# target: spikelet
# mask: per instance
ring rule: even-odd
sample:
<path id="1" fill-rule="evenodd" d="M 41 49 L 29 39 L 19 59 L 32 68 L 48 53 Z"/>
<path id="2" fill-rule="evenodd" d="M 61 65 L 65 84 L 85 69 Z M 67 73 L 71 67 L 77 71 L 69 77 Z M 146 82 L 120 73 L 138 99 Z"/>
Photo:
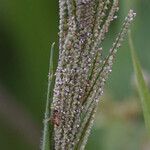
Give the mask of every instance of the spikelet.
<path id="1" fill-rule="evenodd" d="M 112 69 L 113 62 L 117 51 L 121 44 L 134 17 L 135 17 L 135 13 L 131 10 L 126 18 L 119 34 L 118 35 L 109 51 L 108 56 L 104 59 L 102 59 L 102 54 L 103 50 L 102 43 L 105 38 L 108 31 L 111 23 L 116 17 L 116 13 L 119 9 L 118 4 L 118 0 L 112 0 L 114 1 L 106 0 L 59 0 L 60 17 L 59 36 L 59 57 L 58 66 L 56 72 L 56 77 L 54 91 L 53 101 L 51 106 L 53 122 L 54 126 L 54 142 L 55 150 L 65 150 L 84 149 L 93 123 L 98 103 L 103 92 L 104 86 L 109 74 L 111 73 Z"/>
<path id="2" fill-rule="evenodd" d="M 68 22 L 68 13 L 66 0 L 59 0 L 59 11 L 60 9 L 59 13 L 60 17 L 59 21 L 60 19 L 59 24 L 59 38 L 60 36 L 59 40 L 60 38 L 59 45 L 60 53 L 62 51 L 62 47 L 64 43 L 64 40 L 67 34 L 68 28 L 67 24 Z"/>
<path id="3" fill-rule="evenodd" d="M 136 14 L 131 10 L 130 10 L 127 17 L 126 17 L 123 25 L 120 32 L 117 37 L 108 55 L 104 60 L 103 64 L 98 74 L 95 82 L 92 87 L 93 89 L 91 93 L 91 97 L 90 95 L 87 101 L 88 102 L 87 105 L 84 106 L 84 112 L 85 116 L 83 120 L 84 120 L 81 124 L 79 129 L 80 131 L 78 135 L 78 139 L 80 139 L 81 136 L 85 129 L 85 124 L 88 129 L 86 130 L 84 134 L 85 134 L 84 139 L 83 137 L 82 142 L 78 143 L 78 145 L 82 145 L 80 149 L 84 149 L 84 147 L 87 141 L 89 133 L 90 133 L 91 127 L 93 123 L 95 113 L 96 112 L 92 110 L 96 110 L 96 107 L 100 99 L 100 97 L 103 93 L 104 84 L 108 76 L 111 72 L 112 70 L 112 66 L 114 58 L 118 48 L 121 46 L 121 42 L 123 41 L 124 37 L 126 34 L 128 30 L 129 26 L 131 22 L 135 16 Z"/>

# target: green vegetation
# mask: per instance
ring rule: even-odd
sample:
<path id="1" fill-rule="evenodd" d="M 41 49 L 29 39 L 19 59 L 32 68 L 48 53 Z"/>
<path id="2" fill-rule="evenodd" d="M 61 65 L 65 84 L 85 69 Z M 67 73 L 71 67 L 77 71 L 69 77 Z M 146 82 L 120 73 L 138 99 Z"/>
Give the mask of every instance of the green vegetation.
<path id="1" fill-rule="evenodd" d="M 149 132 L 150 134 L 150 93 L 147 85 L 146 84 L 145 80 L 144 82 L 144 77 L 142 73 L 142 69 L 137 56 L 135 51 L 131 35 L 131 32 L 129 32 L 129 43 L 131 51 L 132 58 L 134 70 L 135 71 L 137 84 L 139 94 L 141 101 L 143 111 L 144 119 L 145 117 L 145 122 Z"/>
<path id="2" fill-rule="evenodd" d="M 54 71 L 57 65 L 56 61 L 58 57 L 58 24 L 59 20 L 58 13 L 58 1 L 46 0 L 1 0 L 0 5 L 0 75 L 0 149 L 9 150 L 34 150 L 39 149 L 39 143 L 41 139 L 43 127 L 43 119 L 45 107 L 47 84 L 47 79 L 49 59 L 50 43 L 56 40 L 56 44 L 54 54 Z M 105 94 L 101 100 L 93 130 L 86 148 L 88 150 L 96 149 L 101 150 L 144 150 L 149 147 L 149 142 L 143 118 L 140 100 L 137 94 L 137 90 L 135 86 L 132 86 L 132 76 L 133 72 L 130 49 L 126 40 L 121 49 L 117 55 L 117 59 L 114 65 L 112 74 L 105 88 Z M 149 0 L 132 0 L 120 1 L 121 8 L 118 16 L 120 22 L 114 22 L 111 27 L 110 33 L 107 37 L 111 40 L 106 42 L 106 48 L 107 50 L 112 42 L 112 37 L 114 37 L 118 31 L 122 21 L 129 9 L 125 8 L 126 4 L 130 8 L 134 9 L 137 14 L 136 21 L 132 30 L 132 37 L 134 41 L 134 46 L 139 58 L 142 67 L 149 75 L 150 71 L 150 41 L 150 32 L 149 28 L 150 24 L 150 19 L 148 19 L 148 15 L 150 12 L 150 5 Z M 145 83 L 150 83 L 147 79 Z"/>

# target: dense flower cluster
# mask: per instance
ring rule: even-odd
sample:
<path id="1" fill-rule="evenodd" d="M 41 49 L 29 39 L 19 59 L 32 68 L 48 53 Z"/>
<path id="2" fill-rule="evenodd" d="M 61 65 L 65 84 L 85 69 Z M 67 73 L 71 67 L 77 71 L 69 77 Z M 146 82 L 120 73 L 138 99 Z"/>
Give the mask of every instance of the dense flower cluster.
<path id="1" fill-rule="evenodd" d="M 135 13 L 131 10 L 130 10 L 118 35 L 109 51 L 108 56 L 104 59 L 102 59 L 102 54 L 103 50 L 102 46 L 102 42 L 106 36 L 106 34 L 112 21 L 117 18 L 116 13 L 119 9 L 118 4 L 118 0 L 112 0 L 114 1 L 106 0 L 59 0 L 60 12 L 60 30 L 59 35 L 60 39 L 59 44 L 59 57 L 58 66 L 56 72 L 56 77 L 52 107 L 52 115 L 54 126 L 54 137 L 55 143 L 54 145 L 56 150 L 84 149 L 94 118 L 96 110 L 97 105 L 103 92 L 104 85 L 106 80 L 108 76 L 112 70 L 112 66 L 114 58 L 118 48 L 119 48 L 128 29 L 130 24 L 135 16 Z"/>

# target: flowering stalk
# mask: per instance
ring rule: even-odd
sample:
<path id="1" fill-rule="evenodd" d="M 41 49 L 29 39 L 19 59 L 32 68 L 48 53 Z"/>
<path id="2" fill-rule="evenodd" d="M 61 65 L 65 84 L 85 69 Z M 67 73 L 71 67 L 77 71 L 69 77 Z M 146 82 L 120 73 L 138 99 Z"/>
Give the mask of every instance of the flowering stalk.
<path id="1" fill-rule="evenodd" d="M 136 14 L 131 10 L 129 12 L 127 17 L 126 17 L 120 32 L 112 45 L 106 58 L 102 60 L 102 54 L 103 50 L 102 43 L 105 38 L 110 26 L 112 21 L 117 18 L 116 13 L 119 8 L 118 6 L 119 0 L 112 0 L 114 1 L 106 0 L 59 0 L 60 14 L 59 39 L 59 57 L 58 66 L 56 72 L 56 77 L 54 90 L 53 101 L 51 107 L 51 122 L 54 126 L 54 150 L 65 150 L 84 149 L 93 123 L 98 103 L 102 94 L 106 79 L 111 72 L 113 63 L 116 53 L 122 42 L 132 21 Z"/>

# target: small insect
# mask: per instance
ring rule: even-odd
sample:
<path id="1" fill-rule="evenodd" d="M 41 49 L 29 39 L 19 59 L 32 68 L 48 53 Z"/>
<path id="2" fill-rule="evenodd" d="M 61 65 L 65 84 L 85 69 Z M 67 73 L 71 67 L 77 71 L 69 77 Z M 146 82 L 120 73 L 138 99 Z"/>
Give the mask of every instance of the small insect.
<path id="1" fill-rule="evenodd" d="M 60 124 L 60 114 L 58 110 L 54 110 L 53 113 L 51 120 L 51 121 L 54 125 L 59 126 Z"/>

